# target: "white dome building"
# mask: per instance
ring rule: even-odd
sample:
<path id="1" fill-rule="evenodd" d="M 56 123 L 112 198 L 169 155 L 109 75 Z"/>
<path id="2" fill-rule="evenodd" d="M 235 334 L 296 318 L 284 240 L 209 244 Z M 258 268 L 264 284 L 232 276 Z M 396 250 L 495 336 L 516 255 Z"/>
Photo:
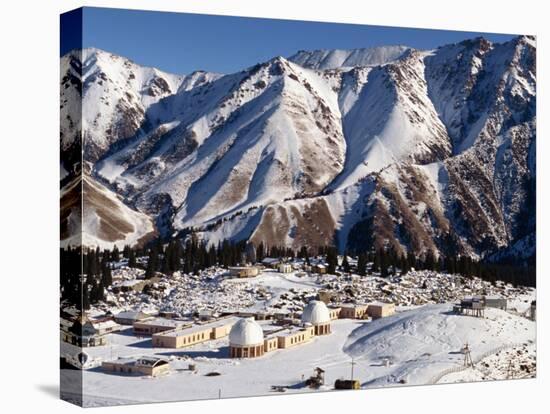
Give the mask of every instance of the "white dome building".
<path id="1" fill-rule="evenodd" d="M 263 330 L 259 324 L 252 318 L 243 318 L 236 322 L 231 329 L 229 335 L 230 353 L 230 357 L 235 358 L 243 358 L 258 357 L 264 355 L 264 337 Z"/>
<path id="2" fill-rule="evenodd" d="M 323 301 L 313 300 L 307 304 L 303 311 L 302 315 L 301 320 L 303 324 L 310 324 L 314 326 L 314 331 L 315 335 L 323 335 L 331 333 L 331 320 L 329 311 L 327 307 Z"/>

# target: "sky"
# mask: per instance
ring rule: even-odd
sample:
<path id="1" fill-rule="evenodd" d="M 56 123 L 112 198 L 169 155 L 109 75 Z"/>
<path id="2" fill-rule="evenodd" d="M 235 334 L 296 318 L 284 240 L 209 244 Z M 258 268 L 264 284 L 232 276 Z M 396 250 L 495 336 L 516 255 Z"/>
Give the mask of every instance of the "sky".
<path id="1" fill-rule="evenodd" d="M 171 73 L 187 74 L 197 70 L 203 70 L 222 73 L 233 73 L 277 56 L 289 57 L 299 50 L 363 48 L 386 45 L 405 45 L 420 49 L 428 49 L 474 37 L 481 36 L 495 42 L 507 41 L 515 35 L 440 30 L 418 29 L 348 24 L 237 17 L 85 7 L 83 11 L 83 25 L 82 36 L 77 33 L 80 19 L 78 12 L 61 16 L 61 55 L 78 46 L 81 37 L 83 46 L 99 48 L 128 58 L 141 65 L 152 66 Z"/>

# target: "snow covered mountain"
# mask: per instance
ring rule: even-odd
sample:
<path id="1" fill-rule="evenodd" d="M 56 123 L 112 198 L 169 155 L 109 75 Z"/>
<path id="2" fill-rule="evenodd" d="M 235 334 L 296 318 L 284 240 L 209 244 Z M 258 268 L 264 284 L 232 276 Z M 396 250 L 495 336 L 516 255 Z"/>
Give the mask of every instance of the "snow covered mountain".
<path id="1" fill-rule="evenodd" d="M 61 69 L 63 76 L 61 80 L 61 117 L 70 121 L 62 124 L 61 133 L 61 146 L 63 150 L 70 147 L 78 133 L 82 133 L 85 157 L 95 162 L 99 158 L 116 143 L 132 137 L 142 128 L 147 128 L 154 114 L 148 112 L 149 107 L 165 97 L 173 94 L 180 90 L 188 90 L 199 84 L 207 82 L 220 75 L 199 72 L 186 76 L 168 74 L 155 68 L 142 67 L 125 58 L 94 48 L 71 52 L 61 58 Z M 73 101 L 75 95 L 83 97 L 81 106 L 65 104 Z"/>
<path id="2" fill-rule="evenodd" d="M 79 138 L 82 133 L 84 162 L 90 167 L 85 180 L 113 196 L 134 214 L 151 217 L 157 231 L 166 236 L 192 230 L 208 241 L 248 239 L 269 245 L 314 246 L 336 243 L 340 249 L 358 250 L 391 246 L 401 252 L 456 252 L 504 259 L 519 252 L 526 258 L 534 252 L 535 213 L 536 71 L 536 48 L 533 38 L 523 36 L 498 45 L 478 38 L 424 52 L 399 45 L 370 49 L 299 52 L 289 58 L 277 57 L 231 75 L 197 72 L 187 76 L 170 75 L 153 68 L 144 68 L 124 58 L 92 48 L 62 57 L 62 159 L 73 160 L 61 166 L 66 175 L 74 169 Z M 83 96 L 82 109 L 69 104 Z M 125 237 L 119 243 L 138 240 Z M 103 244 L 101 236 L 93 242 Z"/>
<path id="3" fill-rule="evenodd" d="M 319 70 L 347 68 L 351 68 L 359 66 L 377 66 L 392 62 L 401 57 L 407 51 L 411 49 L 406 46 L 398 45 L 400 46 L 386 46 L 369 48 L 345 50 L 338 49 L 332 50 L 299 51 L 294 55 L 289 58 L 290 61 L 307 68 Z"/>

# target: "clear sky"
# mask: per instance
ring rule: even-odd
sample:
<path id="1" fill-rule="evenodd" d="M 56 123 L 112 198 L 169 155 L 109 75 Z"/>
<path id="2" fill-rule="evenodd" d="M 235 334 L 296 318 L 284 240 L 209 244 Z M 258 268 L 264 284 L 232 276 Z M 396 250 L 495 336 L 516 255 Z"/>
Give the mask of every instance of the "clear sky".
<path id="1" fill-rule="evenodd" d="M 223 73 L 232 73 L 279 55 L 287 58 L 300 49 L 306 50 L 339 48 L 346 49 L 400 44 L 422 49 L 428 49 L 482 35 L 492 41 L 500 42 L 509 40 L 514 35 L 438 30 L 417 29 L 361 25 L 221 16 L 98 8 L 83 8 L 84 23 L 82 41 L 84 47 L 95 47 L 127 57 L 141 65 L 152 66 L 173 73 L 186 74 L 198 69 Z M 75 40 L 70 41 L 71 30 L 61 30 L 61 55 L 75 47 Z"/>

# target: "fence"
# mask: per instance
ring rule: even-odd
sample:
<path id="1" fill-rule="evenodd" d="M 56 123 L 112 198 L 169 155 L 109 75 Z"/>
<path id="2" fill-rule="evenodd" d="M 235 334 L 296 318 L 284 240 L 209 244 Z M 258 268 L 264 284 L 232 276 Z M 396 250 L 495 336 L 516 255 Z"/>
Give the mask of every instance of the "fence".
<path id="1" fill-rule="evenodd" d="M 480 361 L 489 356 L 497 353 L 505 349 L 517 347 L 525 345 L 524 343 L 515 343 L 513 344 L 505 344 L 498 347 L 493 348 L 478 356 L 473 362 L 474 365 L 479 363 Z M 469 366 L 459 365 L 461 366 L 455 366 L 442 371 L 432 378 L 428 383 L 430 385 L 436 384 L 445 376 L 449 374 L 463 371 L 471 367 Z"/>

